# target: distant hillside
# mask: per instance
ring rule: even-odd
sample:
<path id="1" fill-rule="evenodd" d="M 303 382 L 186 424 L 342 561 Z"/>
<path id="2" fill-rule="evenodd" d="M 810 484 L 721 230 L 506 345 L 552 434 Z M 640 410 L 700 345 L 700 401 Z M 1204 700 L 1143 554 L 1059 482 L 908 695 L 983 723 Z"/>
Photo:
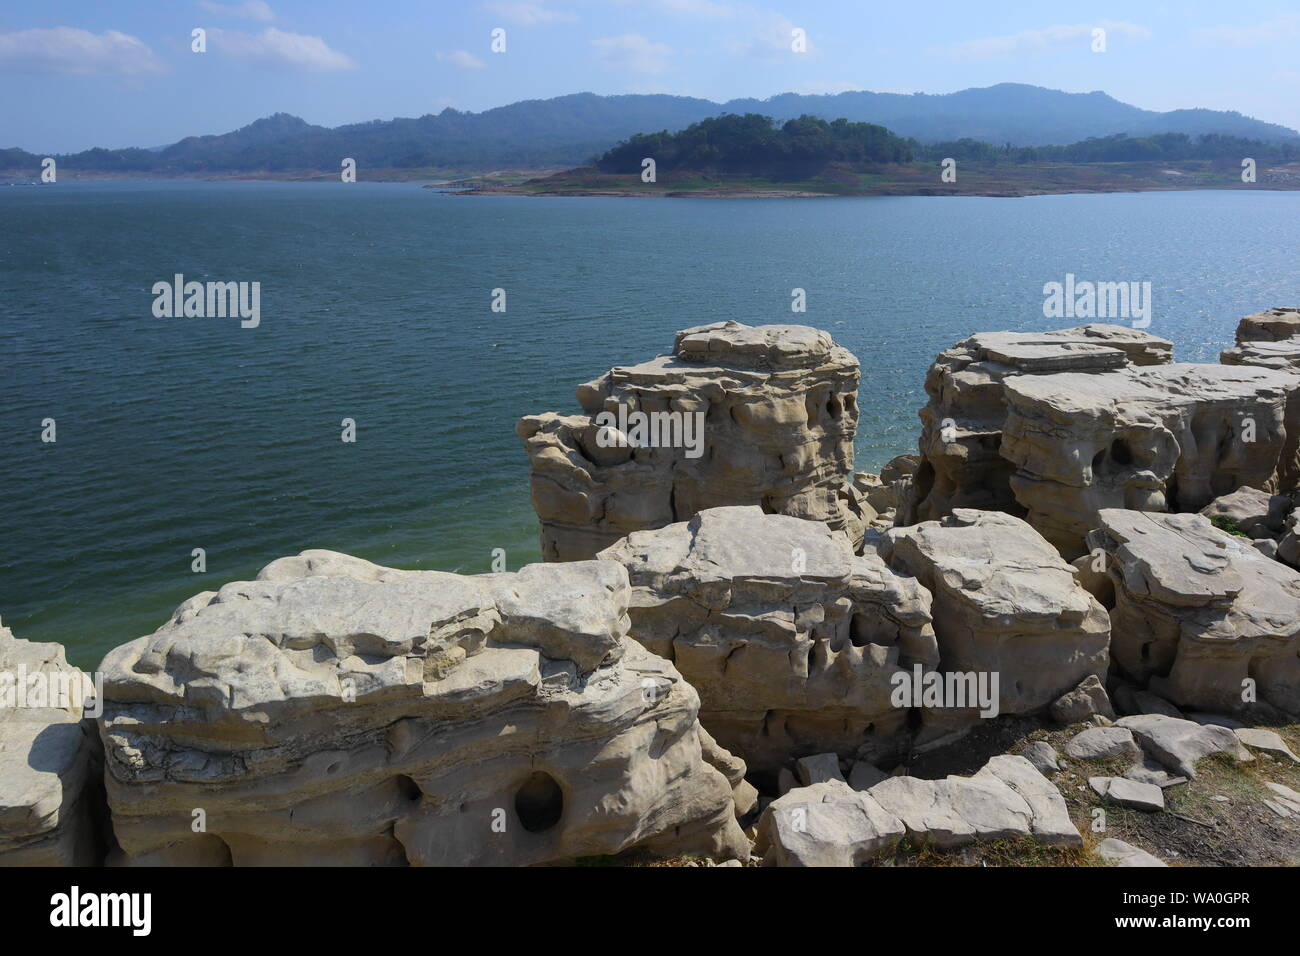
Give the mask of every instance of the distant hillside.
<path id="1" fill-rule="evenodd" d="M 637 133 L 679 130 L 705 119 L 725 114 L 761 113 L 780 121 L 804 116 L 872 123 L 923 143 L 972 139 L 1001 145 L 1034 146 L 1070 143 L 1117 134 L 1144 137 L 1159 133 L 1216 134 L 1270 142 L 1297 142 L 1296 131 L 1231 112 L 1189 109 L 1160 114 L 1119 102 L 1104 93 L 1072 94 L 1017 83 L 940 95 L 852 92 L 830 95 L 783 94 L 767 100 L 742 99 L 720 104 L 703 99 L 662 95 L 600 96 L 588 93 L 525 101 L 475 114 L 448 109 L 436 115 L 375 121 L 329 129 L 281 112 L 227 134 L 191 137 L 160 149 L 92 150 L 60 157 L 60 165 L 70 169 L 181 174 L 338 169 L 342 157 L 354 157 L 361 168 L 450 168 L 473 169 L 562 166 L 584 163 Z M 0 169 L 38 170 L 40 157 L 21 149 L 0 150 Z"/>

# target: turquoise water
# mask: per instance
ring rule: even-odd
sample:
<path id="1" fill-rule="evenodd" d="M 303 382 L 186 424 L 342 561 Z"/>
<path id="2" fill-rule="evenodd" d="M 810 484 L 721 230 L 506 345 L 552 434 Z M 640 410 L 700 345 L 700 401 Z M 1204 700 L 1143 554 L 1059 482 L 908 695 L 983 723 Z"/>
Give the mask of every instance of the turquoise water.
<path id="1" fill-rule="evenodd" d="M 1200 192 L 992 199 L 683 200 L 463 198 L 403 184 L 77 183 L 0 190 L 0 614 L 19 637 L 65 642 L 74 662 L 93 668 L 107 648 L 154 630 L 190 594 L 251 575 L 273 558 L 313 547 L 341 550 L 396 567 L 489 571 L 493 548 L 505 548 L 511 569 L 539 557 L 516 418 L 543 410 L 577 411 L 573 387 L 616 365 L 668 351 L 676 329 L 711 321 L 802 322 L 827 329 L 864 363 L 857 464 L 868 470 L 915 446 L 925 370 L 936 352 L 975 330 L 1060 327 L 1042 316 L 1042 283 L 1065 278 L 1153 282 L 1154 333 L 1174 340 L 1179 360 L 1216 361 L 1241 315 L 1273 305 L 1300 304 L 1300 193 Z M 179 272 L 193 279 L 261 282 L 261 324 L 244 330 L 236 319 L 154 318 L 152 285 Z M 794 287 L 807 290 L 807 314 L 789 312 Z M 57 443 L 40 442 L 44 418 L 56 419 Z M 357 442 L 339 440 L 344 417 L 357 421 Z M 207 573 L 191 572 L 193 548 L 206 549 Z M 504 315 L 489 308 L 497 286 L 508 294 Z"/>

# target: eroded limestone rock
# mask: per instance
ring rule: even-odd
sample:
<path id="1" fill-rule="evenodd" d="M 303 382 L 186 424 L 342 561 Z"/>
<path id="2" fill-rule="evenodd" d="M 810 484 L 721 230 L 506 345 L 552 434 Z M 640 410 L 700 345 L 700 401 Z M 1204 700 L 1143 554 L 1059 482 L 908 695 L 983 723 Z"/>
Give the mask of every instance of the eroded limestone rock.
<path id="1" fill-rule="evenodd" d="M 103 853 L 96 825 L 103 790 L 98 781 L 101 765 L 98 743 L 92 721 L 83 718 L 83 706 L 93 686 L 82 672 L 67 663 L 62 645 L 16 639 L 10 629 L 0 625 L 0 866 L 85 866 L 99 863 Z"/>
<path id="2" fill-rule="evenodd" d="M 742 756 L 753 770 L 775 773 L 793 758 L 829 752 L 870 761 L 895 759 L 906 745 L 908 710 L 891 702 L 893 676 L 916 665 L 932 669 L 938 658 L 927 593 L 914 579 L 896 574 L 874 552 L 855 557 L 845 535 L 817 522 L 763 513 L 757 506 L 708 509 L 690 519 L 658 530 L 637 532 L 601 553 L 600 558 L 626 566 L 634 590 L 629 607 L 633 638 L 672 662 L 701 697 L 701 721 L 724 747 Z"/>
<path id="3" fill-rule="evenodd" d="M 417 865 L 536 864 L 630 850 L 744 858 L 749 849 L 733 815 L 733 761 L 716 753 L 697 723 L 698 697 L 672 665 L 627 639 L 627 572 L 609 561 L 530 566 L 517 573 L 474 576 L 393 570 L 333 552 L 310 551 L 269 564 L 255 581 L 236 582 L 187 600 L 162 629 L 111 651 L 104 661 L 107 702 L 102 726 L 114 829 L 126 862 L 138 864 Z M 191 829 L 201 809 L 206 832 Z"/>
<path id="4" fill-rule="evenodd" d="M 857 422 L 858 360 L 823 332 L 803 325 L 748 326 L 729 321 L 679 331 L 673 353 L 637 365 L 619 366 L 576 390 L 584 415 L 566 416 L 550 413 L 522 418 L 517 428 L 530 459 L 532 500 L 541 523 L 541 549 L 547 561 L 585 560 L 633 531 L 660 528 L 717 506 L 759 506 L 766 512 L 827 522 L 860 543 L 864 519 L 859 494 L 853 483 L 853 440 Z M 601 447 L 597 414 L 625 412 L 700 414 L 703 422 L 699 457 L 680 447 Z"/>
<path id="5" fill-rule="evenodd" d="M 1015 467 L 1000 452 L 1007 415 L 1005 383 L 1022 376 L 1050 375 L 1061 372 L 1093 373 L 1136 365 L 1152 365 L 1170 362 L 1172 343 L 1124 326 L 1094 324 L 1072 329 L 1035 333 L 992 332 L 974 335 L 939 355 L 929 370 L 925 385 L 930 401 L 920 413 L 924 429 L 920 441 L 921 460 L 914 479 L 915 513 L 899 523 L 941 518 L 959 506 L 1022 513 L 1009 484 Z"/>
<path id="6" fill-rule="evenodd" d="M 1243 712 L 1253 697 L 1293 714 L 1300 713 L 1300 572 L 1260 554 L 1244 539 L 1217 530 L 1202 515 L 1145 513 L 1106 509 L 1099 514 L 1099 528 L 1088 537 L 1092 546 L 1105 554 L 1105 567 L 1113 588 L 1111 657 L 1126 676 L 1183 709 L 1230 714 Z"/>
<path id="7" fill-rule="evenodd" d="M 959 509 L 942 520 L 889 530 L 879 549 L 890 565 L 910 573 L 932 596 L 932 610 L 942 672 L 997 674 L 1000 713 L 1028 713 L 1043 709 L 1090 676 L 1106 676 L 1110 625 L 1105 609 L 1077 583 L 1073 568 L 1032 528 L 1022 520 L 999 512 Z"/>

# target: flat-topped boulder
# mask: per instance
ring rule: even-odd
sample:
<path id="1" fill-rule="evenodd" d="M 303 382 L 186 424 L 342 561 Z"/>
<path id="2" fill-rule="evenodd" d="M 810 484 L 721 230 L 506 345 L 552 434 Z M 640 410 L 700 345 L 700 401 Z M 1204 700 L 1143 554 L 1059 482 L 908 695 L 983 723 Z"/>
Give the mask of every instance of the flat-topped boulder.
<path id="1" fill-rule="evenodd" d="M 930 402 L 919 412 L 924 427 L 920 441 L 921 461 L 914 483 L 914 520 L 928 520 L 941 517 L 957 506 L 1020 512 L 1009 483 L 1013 468 L 999 453 L 1007 410 L 1003 393 L 1005 382 L 1021 376 L 1046 375 L 1068 371 L 1091 374 L 1133 366 L 1146 366 L 1170 362 L 1173 344 L 1142 331 L 1116 325 L 1092 324 L 1072 329 L 1040 332 L 989 332 L 975 334 L 940 354 L 928 371 L 925 386 Z"/>
<path id="2" fill-rule="evenodd" d="M 1290 374 L 1260 368 L 1180 363 L 1091 374 L 1069 372 L 1039 376 L 1019 376 L 1005 383 L 1007 413 L 999 455 L 1015 469 L 1009 484 L 1028 521 L 1071 558 L 1082 551 L 1084 535 L 1096 525 L 1097 512 L 1107 508 L 1177 512 L 1199 510 L 1219 496 L 1246 486 L 1275 491 L 1284 474 L 1295 473 L 1294 442 L 1288 417 L 1289 396 L 1299 380 Z"/>
<path id="3" fill-rule="evenodd" d="M 901 757 L 909 741 L 908 710 L 891 702 L 893 677 L 918 664 L 928 670 L 938 661 L 928 593 L 913 578 L 897 575 L 874 553 L 856 557 L 846 536 L 821 523 L 765 513 L 755 506 L 705 509 L 688 521 L 634 534 L 601 552 L 600 558 L 626 566 L 631 584 L 631 637 L 674 664 L 701 697 L 701 721 L 723 746 L 743 757 L 754 771 L 773 773 L 796 757 L 828 753 L 871 761 Z"/>
<path id="4" fill-rule="evenodd" d="M 1241 343 L 1251 341 L 1281 341 L 1300 336 L 1300 308 L 1292 307 L 1274 307 L 1261 312 L 1245 316 L 1239 322 L 1236 332 L 1236 342 Z"/>
<path id="5" fill-rule="evenodd" d="M 547 561 L 585 560 L 631 532 L 663 527 L 715 506 L 760 506 L 765 512 L 822 521 L 860 543 L 865 516 L 860 494 L 853 484 L 853 441 L 856 429 L 859 361 L 820 330 L 796 325 L 755 326 L 727 321 L 679 331 L 673 353 L 634 365 L 616 367 L 576 390 L 583 415 L 544 414 L 524 417 L 516 427 L 530 459 L 532 500 L 540 521 L 542 553 Z"/>
<path id="6" fill-rule="evenodd" d="M 639 848 L 654 853 L 744 858 L 749 848 L 735 821 L 731 778 L 740 779 L 735 759 L 718 751 L 697 723 L 698 696 L 671 664 L 627 639 L 629 588 L 625 569 L 609 561 L 530 566 L 516 573 L 471 576 L 394 570 L 334 552 L 311 551 L 269 564 L 255 581 L 234 582 L 186 601 L 163 628 L 109 652 L 104 662 L 106 706 L 102 723 L 109 799 L 123 862 L 136 864 L 423 865 L 539 864 Z"/>
<path id="7" fill-rule="evenodd" d="M 1124 675 L 1183 709 L 1237 714 L 1257 699 L 1294 714 L 1300 712 L 1300 572 L 1261 554 L 1246 539 L 1217 530 L 1203 515 L 1144 513 L 1104 508 L 1098 515 L 1099 528 L 1088 536 L 1093 553 L 1102 557 L 1111 589 L 1111 656 Z"/>
<path id="8" fill-rule="evenodd" d="M 1004 713 L 1028 713 L 1044 709 L 1092 675 L 1104 680 L 1107 671 L 1110 625 L 1104 607 L 1076 581 L 1075 571 L 1041 535 L 1022 520 L 1003 513 L 958 509 L 942 520 L 891 529 L 883 537 L 879 552 L 891 566 L 914 576 L 930 593 L 942 672 L 998 674 L 1000 710 Z"/>
<path id="9" fill-rule="evenodd" d="M 63 646 L 55 643 L 37 643 L 15 638 L 11 630 L 0 625 L 0 866 L 85 866 L 100 863 L 102 851 L 95 824 L 102 795 L 99 748 L 92 722 L 83 717 L 87 696 L 94 698 L 93 684 L 85 674 L 67 663 Z"/>

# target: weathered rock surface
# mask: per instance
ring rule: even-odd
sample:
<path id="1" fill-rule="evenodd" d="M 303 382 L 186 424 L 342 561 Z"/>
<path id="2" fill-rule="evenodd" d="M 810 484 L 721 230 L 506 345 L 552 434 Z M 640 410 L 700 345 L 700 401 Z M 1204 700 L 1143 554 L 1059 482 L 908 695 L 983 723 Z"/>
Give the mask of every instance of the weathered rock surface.
<path id="1" fill-rule="evenodd" d="M 855 791 L 842 781 L 832 780 L 792 790 L 771 803 L 763 812 L 758 824 L 755 849 L 763 858 L 764 866 L 805 867 L 847 867 L 860 865 L 893 849 L 906 833 L 903 823 L 887 811 L 868 793 Z"/>
<path id="2" fill-rule="evenodd" d="M 1003 513 L 958 509 L 942 520 L 889 530 L 880 546 L 881 555 L 893 566 L 911 574 L 931 593 L 934 624 L 943 672 L 998 674 L 999 705 L 1001 713 L 1026 713 L 1043 709 L 1090 676 L 1104 677 L 1108 663 L 1109 621 L 1103 607 L 1076 582 L 1074 571 L 1034 529 L 1019 519 Z"/>
<path id="3" fill-rule="evenodd" d="M 689 520 L 657 530 L 637 532 L 600 554 L 626 567 L 632 584 L 631 635 L 655 653 L 670 660 L 701 696 L 701 721 L 725 748 L 742 756 L 751 769 L 773 773 L 795 757 L 828 752 L 872 761 L 896 758 L 906 745 L 908 708 L 893 705 L 891 678 L 914 665 L 932 669 L 938 658 L 927 592 L 913 579 L 894 573 L 874 552 L 855 557 L 845 535 L 817 522 L 763 513 L 756 506 L 708 509 Z"/>
<path id="4" fill-rule="evenodd" d="M 1115 866 L 1124 867 L 1167 867 L 1167 864 L 1148 852 L 1115 838 L 1109 838 L 1098 843 L 1096 852 Z"/>
<path id="5" fill-rule="evenodd" d="M 1140 754 L 1140 749 L 1131 731 L 1123 727 L 1092 727 L 1079 733 L 1068 742 L 1064 748 L 1066 755 L 1077 759 L 1100 760 L 1114 757 L 1137 758 Z"/>
<path id="6" fill-rule="evenodd" d="M 1068 725 L 1084 721 L 1095 715 L 1099 715 L 1112 719 L 1116 716 L 1105 688 L 1100 679 L 1095 675 L 1089 675 L 1073 690 L 1057 699 L 1048 710 L 1053 718 L 1060 723 Z"/>
<path id="7" fill-rule="evenodd" d="M 1049 744 L 1043 741 L 1037 741 L 1030 744 L 1020 751 L 1020 755 L 1026 759 L 1042 774 L 1046 776 L 1060 771 L 1059 756 L 1054 748 Z"/>
<path id="8" fill-rule="evenodd" d="M 1235 728 L 1234 732 L 1239 740 L 1249 748 L 1284 757 L 1294 763 L 1300 763 L 1300 759 L 1287 745 L 1280 735 L 1274 731 L 1262 728 Z"/>
<path id="9" fill-rule="evenodd" d="M 1009 481 L 1015 468 L 1000 452 L 1007 415 L 1005 384 L 1018 377 L 1048 375 L 1064 371 L 1091 373 L 1137 365 L 1169 363 L 1173 344 L 1146 333 L 1116 325 L 1093 324 L 1073 329 L 1039 333 L 992 332 L 974 335 L 939 355 L 927 374 L 925 387 L 930 401 L 920 414 L 922 420 L 921 459 L 914 481 L 915 513 L 906 523 L 941 518 L 959 506 L 1024 514 L 1016 502 Z"/>
<path id="10" fill-rule="evenodd" d="M 552 413 L 522 418 L 517 428 L 530 459 L 532 500 L 541 523 L 541 551 L 548 562 L 586 559 L 634 531 L 659 528 L 719 506 L 760 506 L 765 512 L 827 522 L 860 543 L 864 518 L 853 479 L 853 441 L 857 422 L 858 360 L 823 331 L 798 325 L 748 326 L 729 321 L 679 331 L 672 354 L 631 366 L 619 366 L 576 390 L 584 415 L 564 416 Z M 693 457 L 683 447 L 599 447 L 597 414 L 635 412 L 702 416 L 700 455 Z"/>
<path id="11" fill-rule="evenodd" d="M 1300 572 L 1263 556 L 1241 538 L 1216 530 L 1204 516 L 1142 513 L 1107 509 L 1099 513 L 1099 528 L 1088 537 L 1092 547 L 1105 553 L 1106 570 L 1113 587 L 1111 657 L 1125 675 L 1181 708 L 1239 714 L 1245 707 L 1249 680 L 1262 700 L 1289 713 L 1300 713 Z"/>
<path id="12" fill-rule="evenodd" d="M 1091 777 L 1088 782 L 1090 787 L 1103 799 L 1131 808 L 1152 812 L 1164 809 L 1163 790 L 1158 786 L 1124 777 Z"/>
<path id="13" fill-rule="evenodd" d="M 803 866 L 856 866 L 891 851 L 905 834 L 912 842 L 948 849 L 980 840 L 1026 837 L 1047 845 L 1080 846 L 1083 841 L 1058 790 L 1024 757 L 1005 755 L 994 757 L 975 776 L 930 780 L 905 776 L 891 776 L 861 793 L 836 780 L 794 790 L 770 804 L 759 821 L 757 848 L 766 865 Z"/>
<path id="14" fill-rule="evenodd" d="M 1252 365 L 1280 369 L 1300 369 L 1300 309 L 1283 307 L 1249 315 L 1240 320 L 1236 333 L 1236 346 L 1221 352 L 1220 361 L 1225 365 Z"/>
<path id="15" fill-rule="evenodd" d="M 98 743 L 91 721 L 82 717 L 87 691 L 93 688 L 84 674 L 66 662 L 63 646 L 53 643 L 36 643 L 15 638 L 11 630 L 0 625 L 0 866 L 95 865 L 103 853 L 96 830 L 97 805 L 103 798 L 98 778 L 101 766 Z"/>
<path id="16" fill-rule="evenodd" d="M 1192 779 L 1196 777 L 1195 766 L 1198 761 L 1213 753 L 1224 753 L 1241 760 L 1253 760 L 1232 731 L 1216 725 L 1206 725 L 1161 715 L 1141 715 L 1122 718 L 1115 725 L 1130 731 L 1146 754 L 1174 773 Z"/>
<path id="17" fill-rule="evenodd" d="M 1283 532 L 1286 517 L 1292 509 L 1292 501 L 1284 495 L 1270 494 L 1257 488 L 1243 487 L 1231 493 L 1217 498 L 1199 512 L 1210 519 L 1226 519 L 1243 534 L 1251 538 L 1276 537 Z"/>
<path id="18" fill-rule="evenodd" d="M 1063 373 L 1050 376 L 1021 376 L 1006 383 L 1008 412 L 1000 453 L 1017 468 L 1009 482 L 1029 521 L 1068 555 L 1077 554 L 1102 509 L 1127 509 L 1157 512 L 1191 512 L 1207 506 L 1214 498 L 1246 485 L 1276 491 L 1283 474 L 1295 474 L 1294 452 L 1287 434 L 1298 425 L 1288 421 L 1288 401 L 1299 380 L 1292 374 L 1256 368 L 1185 363 L 1091 374 Z"/>
<path id="19" fill-rule="evenodd" d="M 107 702 L 102 726 L 113 825 L 126 862 L 139 864 L 418 865 L 536 864 L 640 848 L 656 853 L 744 858 L 749 847 L 735 820 L 729 757 L 712 754 L 725 771 L 710 765 L 705 752 L 716 750 L 697 723 L 698 697 L 670 664 L 627 639 L 629 589 L 624 569 L 608 561 L 529 566 L 517 573 L 474 576 L 392 570 L 338 553 L 311 551 L 267 565 L 256 581 L 232 583 L 189 599 L 159 631 L 113 650 L 104 661 Z M 200 809 L 206 832 L 191 829 Z"/>

